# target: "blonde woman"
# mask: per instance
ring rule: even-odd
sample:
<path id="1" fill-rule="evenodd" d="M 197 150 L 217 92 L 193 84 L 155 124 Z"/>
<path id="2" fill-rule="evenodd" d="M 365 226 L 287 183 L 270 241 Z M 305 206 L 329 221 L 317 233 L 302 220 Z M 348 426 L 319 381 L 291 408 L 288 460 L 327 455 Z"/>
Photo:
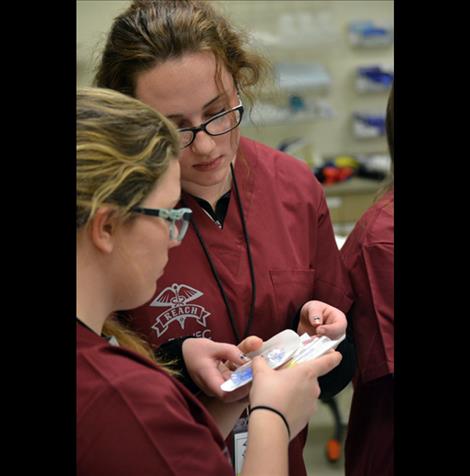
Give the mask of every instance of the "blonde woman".
<path id="1" fill-rule="evenodd" d="M 114 311 L 139 306 L 151 297 L 168 261 L 169 250 L 178 247 L 186 232 L 191 210 L 175 208 L 180 199 L 179 137 L 171 123 L 151 108 L 118 92 L 91 88 L 78 90 L 77 101 L 77 475 L 100 475 L 209 475 L 220 476 L 233 474 L 224 439 L 247 402 L 224 403 L 206 398 L 206 408 L 162 366 L 155 362 L 147 345 L 112 319 Z M 339 353 L 333 352 L 317 360 L 279 371 L 270 370 L 260 356 L 254 359 L 254 379 L 249 396 L 251 407 L 259 407 L 249 418 L 250 439 L 242 475 L 288 475 L 288 444 L 308 421 L 314 411 L 319 392 L 317 377 L 337 366 L 341 358 Z M 236 355 L 241 352 L 234 346 L 228 345 L 223 353 Z"/>

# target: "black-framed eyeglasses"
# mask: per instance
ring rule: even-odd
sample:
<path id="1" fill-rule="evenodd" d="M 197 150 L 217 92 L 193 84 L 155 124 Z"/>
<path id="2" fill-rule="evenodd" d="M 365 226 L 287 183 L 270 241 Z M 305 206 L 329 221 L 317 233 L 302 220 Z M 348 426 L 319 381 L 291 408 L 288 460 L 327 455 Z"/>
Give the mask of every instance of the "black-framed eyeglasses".
<path id="1" fill-rule="evenodd" d="M 131 210 L 136 213 L 139 213 L 150 216 L 159 217 L 167 221 L 170 226 L 170 239 L 181 242 L 187 231 L 192 214 L 192 210 L 188 208 L 170 209 L 162 208 L 154 209 L 139 207 L 135 207 Z"/>
<path id="2" fill-rule="evenodd" d="M 211 136 L 217 136 L 225 134 L 238 127 L 241 122 L 243 116 L 244 108 L 240 100 L 240 105 L 217 114 L 197 127 L 185 128 L 178 129 L 181 141 L 181 147 L 185 148 L 191 145 L 195 139 L 197 133 L 203 131 Z"/>

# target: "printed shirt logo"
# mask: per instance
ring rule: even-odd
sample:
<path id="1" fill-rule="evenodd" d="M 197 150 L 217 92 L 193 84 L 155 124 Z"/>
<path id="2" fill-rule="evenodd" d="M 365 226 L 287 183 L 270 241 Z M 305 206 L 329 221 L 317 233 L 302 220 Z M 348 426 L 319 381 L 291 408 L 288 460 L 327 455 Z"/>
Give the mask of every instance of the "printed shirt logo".
<path id="1" fill-rule="evenodd" d="M 167 331 L 170 324 L 175 321 L 178 321 L 182 329 L 184 329 L 186 319 L 191 318 L 195 319 L 197 323 L 206 328 L 206 319 L 210 314 L 202 306 L 195 304 L 187 304 L 204 295 L 203 293 L 189 286 L 174 284 L 164 289 L 150 304 L 150 306 L 157 307 L 170 307 L 155 318 L 156 322 L 152 327 L 156 332 L 159 338 Z"/>

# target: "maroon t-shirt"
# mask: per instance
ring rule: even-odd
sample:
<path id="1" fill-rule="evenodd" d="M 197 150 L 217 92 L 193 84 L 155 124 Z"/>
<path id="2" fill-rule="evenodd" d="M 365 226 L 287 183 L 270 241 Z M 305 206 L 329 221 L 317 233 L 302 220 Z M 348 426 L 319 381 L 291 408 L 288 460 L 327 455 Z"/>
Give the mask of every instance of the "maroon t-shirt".
<path id="1" fill-rule="evenodd" d="M 323 189 L 305 163 L 284 153 L 242 137 L 235 166 L 235 173 L 250 242 L 256 285 L 256 300 L 254 318 L 249 334 L 258 336 L 266 340 L 284 329 L 291 328 L 294 315 L 304 303 L 313 299 L 321 300 L 346 312 L 351 304 L 350 284 L 337 248 Z M 170 258 L 164 274 L 159 280 L 156 294 L 147 304 L 130 312 L 133 328 L 145 336 L 155 345 L 160 345 L 173 338 L 190 335 L 237 344 L 223 300 L 210 266 L 193 228 L 191 226 L 181 245 L 170 250 Z M 218 273 L 235 318 L 239 333 L 243 336 L 249 317 L 252 289 L 246 245 L 234 187 L 222 229 L 210 218 L 193 197 L 183 193 L 183 202 L 193 210 L 193 217 L 205 242 Z M 302 455 L 306 431 L 290 442 L 290 476 L 306 476 Z"/>
<path id="2" fill-rule="evenodd" d="M 392 476 L 394 472 L 393 457 L 394 419 L 393 379 L 394 367 L 394 193 L 389 191 L 361 217 L 341 250 L 344 261 L 349 271 L 356 297 L 351 313 L 351 318 L 357 357 L 357 371 L 354 381 L 354 391 L 348 427 L 348 434 L 345 449 L 346 476 Z"/>
<path id="3" fill-rule="evenodd" d="M 362 382 L 367 382 L 394 372 L 394 200 L 393 191 L 385 195 L 361 217 L 341 249 L 343 260 L 349 272 L 355 295 L 355 301 L 351 313 L 351 319 L 358 361 L 358 369 Z"/>
<path id="4" fill-rule="evenodd" d="M 180 384 L 150 361 L 132 352 L 110 345 L 102 338 L 77 323 L 77 476 L 110 476 L 149 475 L 170 476 L 219 475 L 234 476 L 226 445 L 212 418 L 200 403 Z"/>

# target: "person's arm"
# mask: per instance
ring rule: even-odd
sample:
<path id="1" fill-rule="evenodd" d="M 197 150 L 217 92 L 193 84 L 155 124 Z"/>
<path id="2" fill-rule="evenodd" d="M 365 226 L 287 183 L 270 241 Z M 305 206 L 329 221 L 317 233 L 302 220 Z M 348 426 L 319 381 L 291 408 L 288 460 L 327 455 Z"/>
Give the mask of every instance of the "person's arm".
<path id="1" fill-rule="evenodd" d="M 288 476 L 288 452 L 289 436 L 285 425 L 281 417 L 272 412 L 259 410 L 250 414 L 248 430 L 250 435 L 241 476 L 258 476 L 262 474 L 273 476 Z M 214 419 L 218 428 L 225 440 L 233 429 L 236 422 L 248 405 L 248 399 L 231 403 L 226 403 L 217 399 L 202 394 L 199 398 Z"/>
<path id="2" fill-rule="evenodd" d="M 351 274 L 355 288 L 360 299 L 357 299 L 352 309 L 353 313 L 354 336 L 356 340 L 357 369 L 363 383 L 394 372 L 394 290 L 393 245 L 384 236 L 381 242 L 362 246 L 355 267 L 351 269 Z"/>
<path id="3" fill-rule="evenodd" d="M 235 402 L 227 403 L 221 400 L 204 395 L 200 395 L 199 399 L 210 413 L 216 422 L 218 428 L 224 439 L 226 439 L 235 426 L 236 422 L 248 405 L 248 399 L 246 398 Z M 247 385 L 245 389 L 247 394 L 251 386 Z"/>
<path id="4" fill-rule="evenodd" d="M 349 319 L 349 314 L 354 298 L 354 294 L 349 275 L 336 244 L 330 216 L 323 189 L 317 211 L 317 230 L 315 241 L 312 245 L 315 250 L 315 281 L 312 299 L 327 303 L 343 312 Z M 331 397 L 337 394 L 350 383 L 354 375 L 356 367 L 356 354 L 353 342 L 350 321 L 346 328 L 346 339 L 340 343 L 337 349 L 342 355 L 341 363 L 327 375 L 323 376 L 319 379 L 322 396 Z M 299 309 L 294 329 L 296 330 L 301 317 Z"/>
<path id="5" fill-rule="evenodd" d="M 286 476 L 288 472 L 288 449 L 289 439 L 287 430 L 282 418 L 272 412 L 259 410 L 250 415 L 248 429 L 250 435 L 241 476 L 256 476 L 263 474 L 274 476 Z M 247 401 L 241 402 L 227 403 L 203 396 L 201 400 L 214 419 L 224 439 L 231 433 L 237 420 L 248 405 Z"/>
<path id="6" fill-rule="evenodd" d="M 333 351 L 315 360 L 302 363 L 292 367 L 278 370 L 271 370 L 263 358 L 257 356 L 253 360 L 253 381 L 250 393 L 250 401 L 251 409 L 249 423 L 249 436 L 244 465 L 241 472 L 241 476 L 257 476 L 261 475 L 280 476 L 288 476 L 288 444 L 307 424 L 316 409 L 316 402 L 320 392 L 317 377 L 331 371 L 339 362 L 341 357 L 338 352 Z"/>
<path id="7" fill-rule="evenodd" d="M 175 376 L 189 391 L 195 395 L 199 394 L 201 390 L 192 379 L 185 362 L 183 355 L 183 345 L 186 340 L 192 338 L 192 336 L 186 336 L 173 339 L 161 345 L 157 348 L 154 351 L 155 356 L 159 362 L 163 362 L 174 371 L 178 373 Z"/>
<path id="8" fill-rule="evenodd" d="M 274 413 L 269 411 L 255 411 L 250 416 L 248 429 L 249 433 L 249 439 L 241 476 L 255 476 L 263 474 L 274 476 L 284 476 L 288 474 L 288 449 L 289 439 L 287 430 L 284 423 L 280 417 Z"/>

